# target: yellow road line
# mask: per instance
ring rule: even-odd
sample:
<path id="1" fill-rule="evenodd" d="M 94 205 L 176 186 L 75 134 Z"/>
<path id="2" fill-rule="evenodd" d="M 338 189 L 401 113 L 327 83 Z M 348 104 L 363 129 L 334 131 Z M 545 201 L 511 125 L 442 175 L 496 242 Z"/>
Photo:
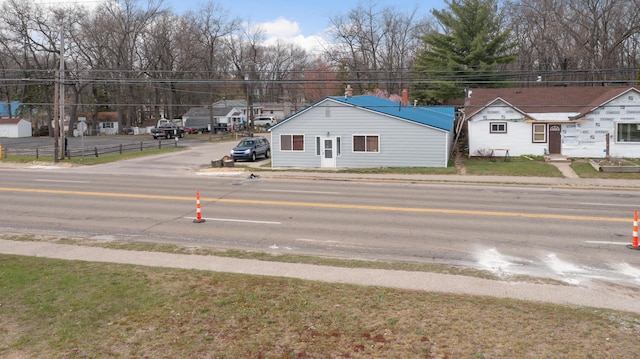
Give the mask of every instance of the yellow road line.
<path id="1" fill-rule="evenodd" d="M 203 202 L 213 202 L 243 204 L 274 205 L 294 207 L 308 207 L 342 209 L 355 209 L 375 211 L 393 211 L 419 213 L 435 213 L 461 215 L 490 216 L 547 219 L 554 219 L 588 221 L 621 222 L 631 222 L 631 219 L 608 217 L 582 216 L 529 213 L 522 213 L 491 211 L 463 210 L 458 210 L 427 208 L 417 208 L 363 205 L 324 203 L 273 201 L 211 198 L 199 198 Z M 124 198 L 155 199 L 166 200 L 195 201 L 195 197 L 133 194 L 84 191 L 8 188 L 0 187 L 0 191 L 5 191 L 31 193 L 42 193 L 105 197 Z"/>

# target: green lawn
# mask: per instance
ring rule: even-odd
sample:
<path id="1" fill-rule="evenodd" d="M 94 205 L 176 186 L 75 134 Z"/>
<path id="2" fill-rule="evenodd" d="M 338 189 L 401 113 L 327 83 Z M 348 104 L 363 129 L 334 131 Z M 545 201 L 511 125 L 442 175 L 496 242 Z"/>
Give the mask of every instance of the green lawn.
<path id="1" fill-rule="evenodd" d="M 533 160 L 523 157 L 513 157 L 507 162 L 499 158 L 494 162 L 481 158 L 465 159 L 464 164 L 466 169 L 466 173 L 470 175 L 487 175 L 510 176 L 527 176 L 550 177 L 562 177 L 562 173 L 554 166 L 541 160 Z"/>
<path id="2" fill-rule="evenodd" d="M 159 149 L 154 149 L 142 151 L 129 152 L 121 154 L 115 153 L 102 155 L 98 157 L 92 156 L 90 152 L 86 157 L 74 157 L 70 159 L 59 160 L 59 164 L 84 165 L 94 165 L 113 162 L 123 160 L 154 155 L 171 152 L 180 151 L 184 150 L 183 148 L 169 147 Z M 38 163 L 53 164 L 54 162 L 53 158 L 47 158 L 31 156 L 12 155 L 11 157 L 1 159 L 0 162 L 17 163 Z"/>
<path id="3" fill-rule="evenodd" d="M 576 173 L 581 178 L 591 178 L 614 179 L 640 179 L 640 173 L 613 173 L 599 172 L 591 165 L 587 159 L 579 159 L 572 162 L 571 166 Z M 631 160 L 631 162 L 635 162 L 636 164 L 640 164 L 639 160 Z"/>
<path id="4" fill-rule="evenodd" d="M 454 295 L 232 274 L 56 260 L 0 254 L 0 358 L 108 358 L 112 357 L 143 358 L 507 358 L 636 358 L 640 348 L 640 315 L 589 308 L 577 308 L 504 299 Z"/>

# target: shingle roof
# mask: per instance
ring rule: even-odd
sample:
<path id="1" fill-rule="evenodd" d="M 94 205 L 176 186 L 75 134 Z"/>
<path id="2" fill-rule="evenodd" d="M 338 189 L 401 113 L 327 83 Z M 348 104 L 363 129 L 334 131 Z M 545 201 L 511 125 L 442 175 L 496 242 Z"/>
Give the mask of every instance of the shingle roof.
<path id="1" fill-rule="evenodd" d="M 617 86 L 613 87 L 539 87 L 487 89 L 483 88 L 471 89 L 473 95 L 465 101 L 465 114 L 470 117 L 483 108 L 497 99 L 502 99 L 514 107 L 525 113 L 579 113 L 583 115 L 588 112 L 627 91 L 635 87 L 624 87 Z"/>
<path id="2" fill-rule="evenodd" d="M 212 103 L 212 107 L 216 108 L 221 107 L 225 108 L 228 107 L 233 107 L 246 108 L 247 104 L 246 100 L 242 99 L 237 99 L 239 100 L 222 100 Z"/>
<path id="3" fill-rule="evenodd" d="M 0 118 L 0 124 L 14 125 L 19 123 L 22 120 L 19 118 Z"/>
<path id="4" fill-rule="evenodd" d="M 207 117 L 210 115 L 210 111 L 208 107 L 191 107 L 184 115 L 184 117 Z M 225 116 L 229 114 L 235 107 L 226 106 L 228 107 L 212 107 L 211 112 L 212 115 L 217 117 L 221 116 Z"/>
<path id="5" fill-rule="evenodd" d="M 337 96 L 328 98 L 346 104 L 367 109 L 376 112 L 415 122 L 447 131 L 450 131 L 453 125 L 455 111 L 453 107 L 444 106 L 440 107 L 422 107 L 402 106 L 397 102 L 374 96 L 364 95 L 359 96 L 343 97 Z"/>

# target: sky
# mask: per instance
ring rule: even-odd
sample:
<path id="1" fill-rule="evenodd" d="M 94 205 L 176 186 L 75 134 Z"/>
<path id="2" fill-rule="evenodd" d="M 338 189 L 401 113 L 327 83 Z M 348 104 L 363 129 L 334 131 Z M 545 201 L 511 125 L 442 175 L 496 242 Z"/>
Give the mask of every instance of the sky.
<path id="1" fill-rule="evenodd" d="M 299 0 L 210 0 L 227 11 L 230 18 L 239 18 L 247 26 L 259 26 L 265 33 L 267 45 L 273 43 L 278 39 L 297 44 L 309 51 L 313 51 L 321 42 L 329 39 L 325 32 L 330 26 L 330 18 L 340 15 L 344 15 L 361 5 L 365 7 L 372 5 L 377 9 L 389 7 L 399 12 L 408 13 L 417 8 L 417 19 L 429 16 L 432 9 L 442 9 L 446 7 L 445 0 Z M 162 0 L 164 5 L 175 13 L 179 15 L 191 10 L 195 11 L 203 5 L 209 2 L 208 0 Z M 42 3 L 78 3 L 91 6 L 105 0 L 33 0 Z M 141 7 L 145 7 L 148 0 L 133 0 L 138 2 Z"/>
<path id="2" fill-rule="evenodd" d="M 265 32 L 267 43 L 280 39 L 293 42 L 308 50 L 313 47 L 317 46 L 319 41 L 327 40 L 326 31 L 331 25 L 330 19 L 338 15 L 345 15 L 351 10 L 357 8 L 359 4 L 367 7 L 371 4 L 377 9 L 388 7 L 400 12 L 409 12 L 417 8 L 417 18 L 429 17 L 432 8 L 441 9 L 446 7 L 445 0 L 406 0 L 402 1 L 394 0 L 319 0 L 313 1 L 303 0 L 220 0 L 215 2 L 228 11 L 231 18 L 237 17 L 250 26 L 260 26 Z M 197 8 L 199 4 L 203 4 L 204 0 L 164 0 L 165 4 L 178 14 Z"/>

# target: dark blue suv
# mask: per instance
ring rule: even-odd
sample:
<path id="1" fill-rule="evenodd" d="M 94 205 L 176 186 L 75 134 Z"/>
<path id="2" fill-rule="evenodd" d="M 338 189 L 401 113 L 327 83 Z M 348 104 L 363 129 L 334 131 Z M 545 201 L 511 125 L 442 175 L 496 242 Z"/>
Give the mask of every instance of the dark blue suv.
<path id="1" fill-rule="evenodd" d="M 268 141 L 265 137 L 247 137 L 240 141 L 236 147 L 231 150 L 230 156 L 234 161 L 239 159 L 246 160 L 255 161 L 259 157 L 270 158 L 270 145 Z"/>

